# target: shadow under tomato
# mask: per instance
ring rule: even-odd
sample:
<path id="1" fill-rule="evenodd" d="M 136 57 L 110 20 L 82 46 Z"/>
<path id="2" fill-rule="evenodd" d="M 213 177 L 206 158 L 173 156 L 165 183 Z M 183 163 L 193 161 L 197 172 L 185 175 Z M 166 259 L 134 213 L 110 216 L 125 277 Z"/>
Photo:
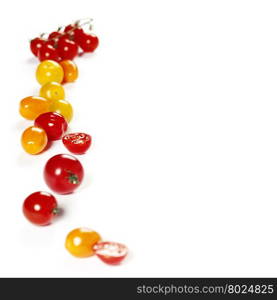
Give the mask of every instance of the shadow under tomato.
<path id="1" fill-rule="evenodd" d="M 93 181 L 92 178 L 91 174 L 85 174 L 84 177 L 83 181 L 78 189 L 78 190 L 82 190 L 85 189 L 91 185 Z"/>
<path id="2" fill-rule="evenodd" d="M 38 58 L 33 56 L 34 57 L 30 56 L 26 61 L 28 64 L 37 65 L 39 61 Z"/>
<path id="3" fill-rule="evenodd" d="M 54 218 L 52 222 L 52 223 L 56 223 L 60 221 L 63 217 L 65 214 L 65 209 L 63 207 L 59 206 L 58 207 L 58 212 L 56 216 Z"/>

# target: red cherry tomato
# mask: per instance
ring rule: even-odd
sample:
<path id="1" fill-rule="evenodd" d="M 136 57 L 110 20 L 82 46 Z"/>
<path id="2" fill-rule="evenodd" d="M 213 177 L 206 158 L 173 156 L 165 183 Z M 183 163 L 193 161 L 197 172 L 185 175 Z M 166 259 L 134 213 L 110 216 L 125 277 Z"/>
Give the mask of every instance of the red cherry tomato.
<path id="1" fill-rule="evenodd" d="M 49 40 L 58 40 L 62 35 L 62 33 L 57 31 L 53 31 L 55 32 L 50 33 L 48 37 Z"/>
<path id="2" fill-rule="evenodd" d="M 60 39 L 58 43 L 57 49 L 60 57 L 61 57 L 62 60 L 72 60 L 77 56 L 78 52 L 78 46 L 75 42 L 68 39 Z"/>
<path id="3" fill-rule="evenodd" d="M 64 30 L 64 33 L 68 33 L 71 38 L 70 39 L 74 40 L 78 45 L 78 41 L 80 37 L 84 32 L 82 28 L 78 27 L 75 26 L 77 25 L 69 24 L 71 25 L 67 25 Z"/>
<path id="4" fill-rule="evenodd" d="M 68 25 L 64 28 L 64 32 L 66 33 L 71 32 L 73 32 L 73 29 L 76 27 L 74 25 L 70 24 Z"/>
<path id="5" fill-rule="evenodd" d="M 114 264 L 112 265 L 118 264 L 125 258 L 128 253 L 128 250 L 126 246 L 122 244 L 113 242 L 98 242 L 95 246 L 94 244 L 93 251 L 94 249 L 96 255 L 104 262 L 108 264 Z"/>
<path id="6" fill-rule="evenodd" d="M 46 41 L 40 38 L 37 38 L 33 39 L 30 43 L 30 48 L 32 52 L 35 56 L 38 56 L 38 53 L 40 49 L 45 43 Z"/>
<path id="7" fill-rule="evenodd" d="M 63 34 L 59 39 L 59 41 L 58 41 L 60 44 L 64 42 L 65 41 L 69 41 L 67 40 L 71 41 L 72 39 L 71 35 L 69 34 Z M 58 43 L 57 46 L 58 48 Z"/>
<path id="8" fill-rule="evenodd" d="M 65 33 L 63 37 L 65 37 L 70 40 L 74 40 L 74 30 L 75 26 L 71 24 L 69 25 L 67 25 L 64 30 L 64 34 Z"/>
<path id="9" fill-rule="evenodd" d="M 35 126 L 39 127 L 43 129 L 44 129 L 47 134 L 48 140 L 52 141 L 61 139 L 68 127 L 68 126 L 67 122 L 63 116 L 55 112 L 48 112 L 40 115 L 35 119 Z"/>
<path id="10" fill-rule="evenodd" d="M 51 40 L 47 40 L 45 43 L 45 45 L 50 45 L 56 49 L 56 44 L 57 44 L 55 40 L 49 39 Z"/>
<path id="11" fill-rule="evenodd" d="M 40 61 L 49 60 L 59 61 L 60 60 L 58 52 L 53 46 L 53 41 L 49 41 L 42 45 L 42 46 L 38 52 L 38 57 Z"/>
<path id="12" fill-rule="evenodd" d="M 80 36 L 79 43 L 79 45 L 84 52 L 93 52 L 97 47 L 99 43 L 99 42 L 98 38 L 99 37 L 84 33 Z"/>
<path id="13" fill-rule="evenodd" d="M 83 133 L 72 133 L 65 135 L 62 140 L 66 148 L 71 152 L 75 154 L 83 154 L 88 150 L 91 145 L 91 136 L 87 134 Z"/>
<path id="14" fill-rule="evenodd" d="M 84 171 L 82 166 L 78 159 L 73 156 L 65 154 L 59 154 L 49 159 L 45 166 L 44 171 L 44 178 L 47 184 L 51 189 L 57 193 L 62 194 L 67 194 L 73 192 L 77 188 L 78 188 L 82 181 L 84 175 Z"/>
<path id="15" fill-rule="evenodd" d="M 78 27 L 74 29 L 73 32 L 73 37 L 75 42 L 79 45 L 81 39 L 84 33 L 84 30 L 82 28 Z"/>
<path id="16" fill-rule="evenodd" d="M 24 202 L 23 205 L 23 212 L 26 218 L 31 222 L 37 225 L 41 225 L 42 226 L 50 224 L 55 215 L 58 213 L 57 202 L 54 196 L 46 192 L 35 192 L 27 197 Z"/>

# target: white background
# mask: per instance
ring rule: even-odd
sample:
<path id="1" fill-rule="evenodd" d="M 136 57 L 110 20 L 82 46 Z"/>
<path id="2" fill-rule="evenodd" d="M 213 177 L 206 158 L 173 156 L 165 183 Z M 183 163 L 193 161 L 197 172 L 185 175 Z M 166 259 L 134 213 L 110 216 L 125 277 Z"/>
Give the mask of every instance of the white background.
<path id="1" fill-rule="evenodd" d="M 46 2 L 32 1 L 10 1 L 0 4 L 1 48 L 1 81 L 1 138 L 0 257 L 0 276 L 89 276 L 93 277 L 166 276 L 277 276 L 276 253 L 277 168 L 277 1 L 187 1 L 181 0 L 53 1 Z M 81 188 L 70 196 L 56 196 L 66 213 L 51 226 L 41 228 L 32 225 L 23 217 L 21 209 L 24 198 L 37 190 L 48 190 L 42 178 L 43 165 L 54 154 L 67 153 L 61 142 L 56 142 L 48 152 L 35 156 L 25 155 L 20 144 L 21 133 L 31 122 L 23 120 L 18 113 L 18 103 L 24 97 L 38 94 L 39 87 L 34 75 L 37 63 L 29 51 L 28 40 L 43 32 L 48 32 L 77 19 L 90 16 L 95 19 L 95 33 L 99 36 L 101 44 L 95 53 L 76 59 L 80 72 L 80 78 L 76 83 L 66 87 L 67 98 L 75 108 L 75 117 L 70 126 L 72 131 L 83 131 L 91 134 L 94 141 L 93 149 L 80 159 L 86 169 L 86 178 Z M 75 259 L 64 249 L 64 240 L 70 230 L 81 226 L 89 227 L 99 232 L 104 239 L 126 243 L 131 251 L 129 257 L 121 266 L 110 267 L 93 257 L 86 259 Z"/>

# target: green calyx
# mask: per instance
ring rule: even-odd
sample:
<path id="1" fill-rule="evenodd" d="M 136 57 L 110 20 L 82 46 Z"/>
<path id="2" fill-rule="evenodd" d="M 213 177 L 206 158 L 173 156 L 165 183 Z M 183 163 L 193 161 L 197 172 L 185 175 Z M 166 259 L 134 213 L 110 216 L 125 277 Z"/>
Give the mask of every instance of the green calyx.
<path id="1" fill-rule="evenodd" d="M 60 209 L 57 207 L 55 207 L 52 211 L 52 212 L 54 215 L 58 215 L 60 213 Z"/>
<path id="2" fill-rule="evenodd" d="M 74 184 L 78 184 L 80 183 L 79 179 L 77 175 L 69 171 L 68 172 L 69 176 L 67 178 L 70 183 L 76 185 Z"/>

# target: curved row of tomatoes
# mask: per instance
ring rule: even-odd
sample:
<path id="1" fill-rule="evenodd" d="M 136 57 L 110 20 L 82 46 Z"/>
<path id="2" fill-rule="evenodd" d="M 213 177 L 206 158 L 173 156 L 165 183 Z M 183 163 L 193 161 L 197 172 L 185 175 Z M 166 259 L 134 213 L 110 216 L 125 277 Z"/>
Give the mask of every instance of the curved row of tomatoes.
<path id="1" fill-rule="evenodd" d="M 19 109 L 20 113 L 25 119 L 34 121 L 34 124 L 24 131 L 21 138 L 22 147 L 27 153 L 35 155 L 44 151 L 50 146 L 52 142 L 61 139 L 69 152 L 76 154 L 84 154 L 91 145 L 91 135 L 84 133 L 73 133 L 67 134 L 68 124 L 73 116 L 73 109 L 71 105 L 65 98 L 64 84 L 75 81 L 78 77 L 78 68 L 72 60 L 77 54 L 79 46 L 85 52 L 93 52 L 98 44 L 98 38 L 85 33 L 78 23 L 66 26 L 63 32 L 59 31 L 51 33 L 46 40 L 38 37 L 30 42 L 31 50 L 41 61 L 36 70 L 36 78 L 41 85 L 39 96 L 30 96 L 21 100 Z M 77 228 L 70 232 L 66 237 L 65 248 L 73 255 L 79 257 L 87 257 L 96 254 L 100 259 L 109 264 L 116 264 L 121 262 L 127 254 L 127 248 L 123 244 L 111 242 L 102 242 L 99 234 L 91 229 Z M 43 174 L 45 182 L 52 191 L 59 194 L 66 194 L 74 192 L 81 185 L 84 175 L 84 169 L 80 161 L 72 155 L 66 154 L 58 154 L 49 159 L 45 165 Z M 28 196 L 23 203 L 23 212 L 26 218 L 34 224 L 42 226 L 50 224 L 60 212 L 56 198 L 51 193 L 38 191 Z"/>

